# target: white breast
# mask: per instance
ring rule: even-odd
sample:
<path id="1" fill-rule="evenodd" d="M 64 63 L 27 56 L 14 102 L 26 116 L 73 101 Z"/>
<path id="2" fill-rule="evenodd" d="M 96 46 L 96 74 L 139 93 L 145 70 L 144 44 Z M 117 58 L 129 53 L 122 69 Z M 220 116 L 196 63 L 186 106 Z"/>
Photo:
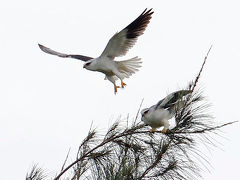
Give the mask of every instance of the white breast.
<path id="1" fill-rule="evenodd" d="M 115 62 L 112 60 L 104 58 L 105 59 L 100 59 L 97 61 L 96 62 L 96 71 L 103 72 L 105 74 L 107 74 L 112 73 L 114 68 L 116 68 Z"/>
<path id="2" fill-rule="evenodd" d="M 173 117 L 173 115 L 169 113 L 169 111 L 163 109 L 159 109 L 155 110 L 156 109 L 150 109 L 148 113 L 147 113 L 143 119 L 144 122 L 154 128 L 162 127 L 163 126 L 167 128 L 169 127 L 169 122 L 167 121 Z"/>

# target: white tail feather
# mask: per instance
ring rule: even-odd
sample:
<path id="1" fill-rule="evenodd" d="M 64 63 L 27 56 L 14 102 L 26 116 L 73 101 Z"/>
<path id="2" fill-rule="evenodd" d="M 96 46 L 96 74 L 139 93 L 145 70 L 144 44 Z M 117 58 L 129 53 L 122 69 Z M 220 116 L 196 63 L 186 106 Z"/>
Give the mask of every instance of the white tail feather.
<path id="1" fill-rule="evenodd" d="M 127 60 L 121 61 L 117 61 L 118 67 L 118 69 L 122 74 L 124 78 L 128 78 L 133 74 L 138 71 L 138 70 L 141 66 L 141 62 L 142 64 L 141 58 L 138 58 L 137 56 L 135 57 Z"/>

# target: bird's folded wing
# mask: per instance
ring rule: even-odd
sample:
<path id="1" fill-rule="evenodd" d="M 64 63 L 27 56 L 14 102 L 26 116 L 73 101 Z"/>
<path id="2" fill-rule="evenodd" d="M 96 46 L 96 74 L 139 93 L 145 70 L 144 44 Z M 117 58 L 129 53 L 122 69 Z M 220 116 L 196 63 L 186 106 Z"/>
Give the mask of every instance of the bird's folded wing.
<path id="1" fill-rule="evenodd" d="M 174 92 L 170 94 L 163 99 L 158 102 L 155 106 L 156 110 L 158 108 L 168 108 L 174 106 L 174 104 L 176 104 L 180 99 L 188 94 L 189 94 L 193 91 L 189 90 L 180 90 L 175 92 Z"/>
<path id="2" fill-rule="evenodd" d="M 108 57 L 112 59 L 113 59 L 116 57 L 125 55 L 130 48 L 134 45 L 137 40 L 138 36 L 142 35 L 144 31 L 149 23 L 151 18 L 152 13 L 153 15 L 152 9 L 149 10 L 145 9 L 141 15 L 130 24 L 118 33 L 115 34 L 109 41 L 102 54 L 101 53 L 101 57 Z"/>
<path id="3" fill-rule="evenodd" d="M 38 44 L 40 49 L 46 53 L 53 55 L 54 55 L 64 58 L 72 58 L 84 61 L 87 61 L 94 58 L 91 57 L 81 55 L 78 55 L 66 54 L 55 51 L 40 44 Z"/>

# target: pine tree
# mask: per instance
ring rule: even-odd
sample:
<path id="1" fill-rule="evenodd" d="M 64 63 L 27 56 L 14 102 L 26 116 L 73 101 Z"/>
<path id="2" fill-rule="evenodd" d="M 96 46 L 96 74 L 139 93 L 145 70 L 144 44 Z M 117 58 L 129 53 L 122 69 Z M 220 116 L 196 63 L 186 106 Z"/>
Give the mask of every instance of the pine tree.
<path id="1" fill-rule="evenodd" d="M 137 122 L 139 115 L 140 107 L 136 116 L 129 126 L 129 120 L 124 122 L 118 119 L 104 135 L 99 134 L 96 129 L 91 129 L 86 137 L 82 142 L 80 146 L 74 162 L 65 167 L 66 161 L 64 163 L 61 172 L 53 180 L 66 179 L 77 180 L 84 179 L 103 180 L 101 179 L 114 180 L 130 180 L 153 179 L 161 179 L 165 180 L 174 179 L 184 179 L 188 180 L 196 179 L 201 176 L 201 169 L 198 167 L 200 162 L 209 163 L 203 154 L 197 150 L 197 146 L 199 142 L 210 145 L 214 145 L 210 137 L 221 128 L 235 122 L 231 122 L 217 126 L 212 116 L 208 114 L 209 105 L 205 100 L 203 96 L 203 92 L 197 88 L 197 84 L 211 48 L 210 48 L 205 58 L 201 68 L 194 81 L 189 83 L 187 89 L 193 92 L 189 95 L 182 109 L 176 109 L 175 119 L 176 123 L 175 127 L 169 130 L 165 134 L 161 131 L 149 132 L 149 128 L 141 122 Z M 51 178 L 44 175 L 44 171 L 36 166 L 34 166 L 31 172 L 27 174 L 26 180 L 42 180 Z"/>

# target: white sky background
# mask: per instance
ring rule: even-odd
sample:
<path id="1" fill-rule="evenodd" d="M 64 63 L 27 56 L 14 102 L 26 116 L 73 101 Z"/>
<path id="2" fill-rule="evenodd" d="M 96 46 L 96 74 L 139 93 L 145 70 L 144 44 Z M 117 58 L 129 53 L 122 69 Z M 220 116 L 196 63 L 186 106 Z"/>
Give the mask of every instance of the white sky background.
<path id="1" fill-rule="evenodd" d="M 155 103 L 169 93 L 187 85 L 190 80 L 194 79 L 211 44 L 213 47 L 203 72 L 200 83 L 209 101 L 213 105 L 211 109 L 217 123 L 222 123 L 239 120 L 239 96 L 240 88 L 239 84 L 240 46 L 240 3 L 236 0 L 204 0 L 196 2 L 191 0 L 151 1 L 130 0 L 112 1 L 90 1 L 70 0 L 66 1 L 54 0 L 29 1 L 31 0 L 13 1 L 9 0 L 1 3 L 0 12 L 0 121 L 0 179 L 23 179 L 33 163 L 38 163 L 42 167 L 48 169 L 51 176 L 59 171 L 69 148 L 71 147 L 71 160 L 75 159 L 75 154 L 79 144 L 87 134 L 92 121 L 94 126 L 103 132 L 120 114 L 125 118 L 129 112 L 131 119 L 135 116 L 141 101 L 144 97 L 143 107 L 147 107 Z M 38 42 L 60 52 L 75 53 L 96 57 L 100 55 L 108 41 L 115 32 L 119 31 L 135 19 L 146 8 L 152 8 L 155 12 L 151 21 L 144 35 L 140 37 L 137 43 L 126 56 L 117 60 L 123 60 L 137 55 L 143 59 L 143 66 L 138 73 L 126 80 L 127 87 L 114 96 L 112 83 L 103 80 L 104 74 L 91 72 L 82 68 L 82 61 L 58 58 L 44 53 L 37 47 Z M 230 179 L 237 179 L 240 160 L 239 129 L 239 123 L 222 129 L 224 138 L 217 138 L 220 143 L 219 148 L 213 148 L 210 154 L 211 173 L 203 172 L 203 179 L 209 180 Z"/>

